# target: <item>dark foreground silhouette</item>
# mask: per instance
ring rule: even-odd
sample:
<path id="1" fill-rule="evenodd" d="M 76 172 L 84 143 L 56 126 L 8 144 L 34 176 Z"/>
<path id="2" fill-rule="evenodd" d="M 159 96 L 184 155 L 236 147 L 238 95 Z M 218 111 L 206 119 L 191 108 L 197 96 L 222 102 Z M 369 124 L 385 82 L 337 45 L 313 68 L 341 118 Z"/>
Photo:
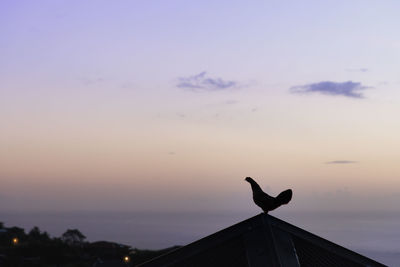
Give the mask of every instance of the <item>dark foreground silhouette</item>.
<path id="1" fill-rule="evenodd" d="M 69 229 L 60 237 L 50 237 L 46 231 L 42 232 L 38 227 L 34 227 L 27 234 L 23 228 L 15 227 L 6 227 L 0 221 L 0 267 L 41 267 L 43 266 L 48 267 L 52 266 L 63 267 L 104 267 L 108 266 L 119 267 L 132 267 L 178 248 L 177 246 L 172 247 L 161 250 L 144 250 L 135 248 L 122 244 L 105 241 L 89 242 L 85 241 L 86 237 L 77 229 Z"/>
<path id="2" fill-rule="evenodd" d="M 281 205 L 288 204 L 292 198 L 292 194 L 293 194 L 291 189 L 286 190 L 280 193 L 277 197 L 273 197 L 262 191 L 261 187 L 250 177 L 246 177 L 245 180 L 251 184 L 252 191 L 253 195 L 253 199 L 256 205 L 257 205 L 266 213 L 275 209 L 281 206 Z"/>

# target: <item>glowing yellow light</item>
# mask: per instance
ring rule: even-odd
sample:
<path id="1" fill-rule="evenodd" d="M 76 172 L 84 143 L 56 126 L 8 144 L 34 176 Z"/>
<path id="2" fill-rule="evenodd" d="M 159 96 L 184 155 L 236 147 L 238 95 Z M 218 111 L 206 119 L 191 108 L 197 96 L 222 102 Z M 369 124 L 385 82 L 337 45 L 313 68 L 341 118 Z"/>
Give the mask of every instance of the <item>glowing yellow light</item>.
<path id="1" fill-rule="evenodd" d="M 125 256 L 123 260 L 125 261 L 123 262 L 127 262 L 126 263 L 130 261 L 130 257 L 129 256 Z"/>
<path id="2" fill-rule="evenodd" d="M 12 243 L 15 245 L 17 245 L 19 241 L 18 238 L 13 238 Z"/>

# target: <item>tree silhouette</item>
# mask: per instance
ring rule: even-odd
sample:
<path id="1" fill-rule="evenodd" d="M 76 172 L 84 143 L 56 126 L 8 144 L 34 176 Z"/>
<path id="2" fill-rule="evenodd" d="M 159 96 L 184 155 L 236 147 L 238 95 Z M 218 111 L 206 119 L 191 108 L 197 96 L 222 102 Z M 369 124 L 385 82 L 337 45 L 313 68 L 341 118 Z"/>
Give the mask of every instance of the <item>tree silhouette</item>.
<path id="1" fill-rule="evenodd" d="M 28 237 L 31 242 L 45 242 L 49 240 L 50 240 L 50 238 L 47 232 L 41 232 L 39 228 L 40 227 L 35 226 L 29 231 L 28 236 Z"/>
<path id="2" fill-rule="evenodd" d="M 86 238 L 78 229 L 68 229 L 67 231 L 63 233 L 61 237 L 64 242 L 70 245 L 73 245 L 82 244 Z"/>

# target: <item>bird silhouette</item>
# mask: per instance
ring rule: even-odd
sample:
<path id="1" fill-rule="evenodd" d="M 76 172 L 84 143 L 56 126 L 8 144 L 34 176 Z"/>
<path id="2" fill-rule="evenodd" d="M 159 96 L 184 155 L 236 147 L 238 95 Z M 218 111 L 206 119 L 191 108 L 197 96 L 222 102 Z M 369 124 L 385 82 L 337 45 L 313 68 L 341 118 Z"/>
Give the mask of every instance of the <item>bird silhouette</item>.
<path id="1" fill-rule="evenodd" d="M 292 194 L 293 194 L 291 189 L 286 190 L 280 193 L 277 197 L 273 197 L 262 191 L 261 187 L 257 184 L 257 182 L 250 177 L 246 177 L 245 180 L 251 184 L 252 191 L 253 195 L 253 199 L 256 205 L 258 206 L 266 213 L 275 209 L 281 206 L 281 205 L 288 204 L 292 198 Z"/>

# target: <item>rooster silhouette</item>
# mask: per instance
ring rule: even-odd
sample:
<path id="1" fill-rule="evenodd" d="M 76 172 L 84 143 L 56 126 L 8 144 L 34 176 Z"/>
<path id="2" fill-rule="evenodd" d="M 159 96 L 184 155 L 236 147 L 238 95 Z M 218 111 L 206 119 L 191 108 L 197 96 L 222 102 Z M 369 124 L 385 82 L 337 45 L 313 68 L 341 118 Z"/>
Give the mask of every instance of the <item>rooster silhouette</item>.
<path id="1" fill-rule="evenodd" d="M 266 213 L 275 209 L 281 206 L 281 205 L 288 204 L 292 198 L 293 193 L 291 189 L 286 190 L 280 193 L 277 197 L 273 197 L 262 191 L 261 187 L 257 184 L 257 182 L 250 177 L 246 177 L 245 180 L 251 184 L 252 191 L 253 195 L 253 199 L 256 205 L 258 206 Z"/>

